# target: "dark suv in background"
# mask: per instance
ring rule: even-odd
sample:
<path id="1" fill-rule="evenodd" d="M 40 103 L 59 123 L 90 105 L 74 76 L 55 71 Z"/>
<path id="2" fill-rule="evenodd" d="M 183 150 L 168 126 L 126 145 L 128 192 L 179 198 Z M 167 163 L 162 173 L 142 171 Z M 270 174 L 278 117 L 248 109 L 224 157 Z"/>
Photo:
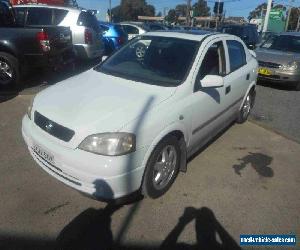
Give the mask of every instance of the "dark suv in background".
<path id="1" fill-rule="evenodd" d="M 243 40 L 249 49 L 255 49 L 257 44 L 259 43 L 259 35 L 257 31 L 257 29 L 255 25 L 248 24 L 246 25 L 226 25 L 221 27 L 219 31 L 223 33 L 226 33 L 238 36 L 239 37 Z"/>

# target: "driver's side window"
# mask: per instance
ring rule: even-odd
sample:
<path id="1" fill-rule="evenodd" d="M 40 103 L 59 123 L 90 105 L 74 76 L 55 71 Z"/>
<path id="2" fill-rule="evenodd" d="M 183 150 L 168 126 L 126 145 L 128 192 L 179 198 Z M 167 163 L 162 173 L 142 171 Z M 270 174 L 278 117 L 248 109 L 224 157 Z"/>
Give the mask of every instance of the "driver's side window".
<path id="1" fill-rule="evenodd" d="M 199 90 L 201 87 L 201 85 L 200 81 L 207 75 L 215 75 L 224 76 L 226 73 L 226 63 L 224 46 L 222 40 L 211 45 L 206 52 L 206 54 L 204 57 L 198 72 L 196 79 L 195 87 L 195 91 Z"/>

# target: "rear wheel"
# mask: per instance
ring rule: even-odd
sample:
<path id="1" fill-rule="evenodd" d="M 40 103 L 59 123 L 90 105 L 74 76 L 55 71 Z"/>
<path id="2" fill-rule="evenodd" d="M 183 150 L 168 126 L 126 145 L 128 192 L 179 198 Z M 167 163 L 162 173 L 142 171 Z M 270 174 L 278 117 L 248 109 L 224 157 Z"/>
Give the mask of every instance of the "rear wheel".
<path id="1" fill-rule="evenodd" d="M 13 56 L 7 53 L 1 52 L 0 53 L 0 87 L 1 89 L 10 90 L 17 90 L 20 88 L 19 81 L 20 74 L 19 71 L 19 67 L 17 59 Z"/>
<path id="2" fill-rule="evenodd" d="M 166 193 L 173 183 L 177 176 L 179 170 L 180 156 L 180 150 L 177 138 L 173 136 L 168 136 L 159 143 L 154 150 L 151 155 L 148 161 L 144 177 L 142 190 L 144 195 L 148 196 L 154 199 L 159 197 Z"/>
<path id="3" fill-rule="evenodd" d="M 244 101 L 244 102 L 241 109 L 240 109 L 237 120 L 237 123 L 241 123 L 239 124 L 246 122 L 253 106 L 254 104 L 255 95 L 255 91 L 253 90 L 251 90 L 248 94 Z"/>

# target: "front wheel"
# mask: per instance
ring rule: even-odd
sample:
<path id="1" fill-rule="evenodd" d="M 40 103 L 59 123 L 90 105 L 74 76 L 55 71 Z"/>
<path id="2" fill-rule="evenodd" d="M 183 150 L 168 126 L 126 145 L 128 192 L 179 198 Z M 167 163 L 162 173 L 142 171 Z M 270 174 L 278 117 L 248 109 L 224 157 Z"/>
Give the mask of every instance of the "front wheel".
<path id="1" fill-rule="evenodd" d="M 154 150 L 151 155 L 148 161 L 143 181 L 142 191 L 144 195 L 148 196 L 154 199 L 159 197 L 166 193 L 173 183 L 177 176 L 179 170 L 180 156 L 180 150 L 178 141 L 176 137 L 172 136 L 168 136 L 159 143 Z"/>
<path id="2" fill-rule="evenodd" d="M 255 94 L 255 90 L 254 92 L 253 90 L 249 92 L 245 99 L 241 109 L 240 109 L 238 114 L 237 123 L 241 124 L 242 123 L 246 122 L 253 106 L 254 104 Z"/>

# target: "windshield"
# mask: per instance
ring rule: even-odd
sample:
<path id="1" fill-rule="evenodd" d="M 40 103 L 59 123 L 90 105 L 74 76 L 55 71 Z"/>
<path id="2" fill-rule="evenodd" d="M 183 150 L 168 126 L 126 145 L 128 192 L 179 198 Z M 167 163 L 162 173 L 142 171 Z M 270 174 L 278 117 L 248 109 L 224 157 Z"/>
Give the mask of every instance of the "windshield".
<path id="1" fill-rule="evenodd" d="M 268 38 L 265 43 L 261 46 L 263 48 L 277 50 L 293 52 L 300 53 L 300 36 L 285 35 L 281 35 L 277 36 L 276 35 Z"/>
<path id="2" fill-rule="evenodd" d="M 174 87 L 180 85 L 185 79 L 194 60 L 199 46 L 199 42 L 175 38 L 147 36 L 143 36 L 135 39 L 94 69 L 97 71 L 121 77 L 154 85 Z"/>

